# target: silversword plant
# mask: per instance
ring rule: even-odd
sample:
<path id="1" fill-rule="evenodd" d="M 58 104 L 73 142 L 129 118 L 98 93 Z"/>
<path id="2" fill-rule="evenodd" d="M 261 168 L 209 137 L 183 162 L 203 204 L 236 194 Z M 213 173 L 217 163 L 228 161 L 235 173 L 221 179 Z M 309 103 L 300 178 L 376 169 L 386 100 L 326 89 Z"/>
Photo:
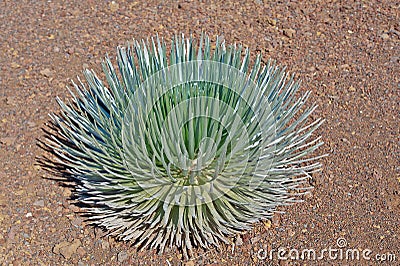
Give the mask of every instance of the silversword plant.
<path id="1" fill-rule="evenodd" d="M 262 63 L 260 54 L 250 63 L 250 52 L 237 45 L 226 46 L 218 37 L 213 50 L 207 35 L 197 41 L 183 36 L 174 38 L 168 51 L 165 42 L 157 37 L 148 41 L 134 42 L 132 46 L 118 48 L 117 71 L 108 56 L 102 64 L 107 83 L 103 82 L 93 71 L 85 70 L 85 82 L 74 83 L 71 102 L 58 101 L 62 112 L 50 115 L 58 132 L 50 134 L 47 143 L 69 174 L 76 182 L 77 199 L 85 205 L 91 222 L 105 228 L 118 239 L 129 240 L 143 248 L 148 247 L 164 251 L 165 247 L 178 246 L 186 255 L 195 246 L 206 248 L 228 241 L 230 236 L 249 230 L 254 223 L 271 217 L 278 206 L 290 204 L 310 189 L 308 182 L 310 174 L 321 169 L 318 157 L 309 155 L 322 144 L 319 138 L 313 138 L 312 134 L 323 122 L 319 119 L 309 122 L 309 116 L 316 107 L 303 108 L 310 92 L 297 96 L 299 83 L 272 62 Z"/>

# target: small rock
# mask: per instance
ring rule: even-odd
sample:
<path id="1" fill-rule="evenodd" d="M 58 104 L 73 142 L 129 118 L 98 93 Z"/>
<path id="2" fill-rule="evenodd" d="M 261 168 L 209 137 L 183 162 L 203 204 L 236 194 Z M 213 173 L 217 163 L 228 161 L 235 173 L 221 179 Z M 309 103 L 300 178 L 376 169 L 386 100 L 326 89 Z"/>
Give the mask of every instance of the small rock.
<path id="1" fill-rule="evenodd" d="M 44 200 L 38 200 L 34 202 L 33 205 L 36 206 L 40 207 L 44 207 Z"/>
<path id="2" fill-rule="evenodd" d="M 16 99 L 16 97 L 12 96 L 11 97 L 7 97 L 6 100 L 6 104 L 9 105 L 17 105 L 18 103 Z"/>
<path id="3" fill-rule="evenodd" d="M 390 34 L 384 33 L 381 35 L 381 38 L 385 40 L 388 39 L 389 39 L 390 36 L 388 35 Z"/>
<path id="4" fill-rule="evenodd" d="M 343 64 L 339 67 L 342 69 L 344 69 L 348 70 L 350 67 L 350 65 L 348 64 Z"/>
<path id="5" fill-rule="evenodd" d="M 48 68 L 42 70 L 41 69 L 40 74 L 46 77 L 50 77 L 52 75 L 52 71 Z"/>
<path id="6" fill-rule="evenodd" d="M 111 11 L 112 12 L 116 12 L 119 8 L 119 4 L 117 2 L 113 1 L 111 1 L 109 5 L 109 7 Z"/>
<path id="7" fill-rule="evenodd" d="M 63 241 L 63 242 L 56 244 L 53 248 L 53 253 L 58 254 L 60 254 L 60 248 L 61 248 L 68 245 L 69 243 L 67 241 Z"/>
<path id="8" fill-rule="evenodd" d="M 6 244 L 6 240 L 4 236 L 1 234 L 0 235 L 0 245 L 4 246 Z"/>
<path id="9" fill-rule="evenodd" d="M 71 224 L 76 227 L 80 227 L 82 224 L 83 220 L 79 217 L 76 218 L 71 221 Z"/>
<path id="10" fill-rule="evenodd" d="M 19 227 L 20 226 L 12 226 L 9 231 L 7 237 L 7 241 L 10 243 L 14 243 L 15 241 L 16 234 Z"/>
<path id="11" fill-rule="evenodd" d="M 304 36 L 308 37 L 312 37 L 313 33 L 311 32 L 307 32 L 309 31 L 305 32 L 304 31 Z"/>
<path id="12" fill-rule="evenodd" d="M 283 32 L 283 34 L 289 38 L 295 37 L 294 36 L 296 32 L 294 29 L 284 29 Z"/>
<path id="13" fill-rule="evenodd" d="M 71 206 L 70 204 L 68 208 L 74 212 L 79 212 L 80 210 L 80 208 L 74 204 L 71 204 Z"/>
<path id="14" fill-rule="evenodd" d="M 0 206 L 6 206 L 7 201 L 8 202 L 5 196 L 4 195 L 0 195 Z"/>
<path id="15" fill-rule="evenodd" d="M 33 216 L 31 212 L 29 212 L 24 216 L 27 218 L 32 217 Z"/>
<path id="16" fill-rule="evenodd" d="M 77 250 L 77 254 L 81 257 L 83 257 L 86 253 L 85 249 L 83 247 L 79 247 Z"/>
<path id="17" fill-rule="evenodd" d="M 29 128 L 33 128 L 37 126 L 38 125 L 34 122 L 32 121 L 28 121 L 30 122 L 27 122 L 27 124 Z"/>
<path id="18" fill-rule="evenodd" d="M 56 53 L 60 52 L 60 48 L 59 47 L 55 47 L 54 46 L 53 51 Z"/>
<path id="19" fill-rule="evenodd" d="M 342 138 L 342 141 L 348 144 L 350 144 L 350 141 L 348 139 L 344 138 Z"/>
<path id="20" fill-rule="evenodd" d="M 268 220 L 263 222 L 264 223 L 264 227 L 267 229 L 271 228 L 272 222 L 271 224 L 271 220 Z"/>
<path id="21" fill-rule="evenodd" d="M 240 235 L 238 235 L 236 239 L 235 244 L 236 246 L 240 246 L 243 245 L 243 241 Z"/>
<path id="22" fill-rule="evenodd" d="M 107 250 L 110 249 L 110 245 L 108 241 L 102 241 L 101 244 L 101 246 L 103 250 Z"/>
<path id="23" fill-rule="evenodd" d="M 0 138 L 0 143 L 4 144 L 8 146 L 10 146 L 14 144 L 17 138 L 18 137 L 3 137 L 5 138 Z"/>
<path id="24" fill-rule="evenodd" d="M 393 63 L 400 63 L 400 56 L 391 56 L 390 58 L 390 62 Z"/>
<path id="25" fill-rule="evenodd" d="M 68 259 L 69 258 L 76 252 L 78 248 L 81 244 L 81 241 L 79 239 L 75 239 L 71 244 L 60 249 L 60 252 L 64 257 Z"/>
<path id="26" fill-rule="evenodd" d="M 81 245 L 81 241 L 79 239 L 75 239 L 74 241 L 70 243 L 71 242 L 64 241 L 58 244 L 53 248 L 53 252 L 56 254 L 61 254 L 65 259 L 69 259 L 77 250 L 80 245 Z"/>
<path id="27" fill-rule="evenodd" d="M 75 50 L 73 47 L 70 47 L 66 49 L 66 53 L 69 55 L 70 55 L 74 54 Z"/>
<path id="28" fill-rule="evenodd" d="M 188 266 L 193 266 L 196 264 L 192 261 L 188 261 L 183 265 Z"/>
<path id="29" fill-rule="evenodd" d="M 275 19 L 267 18 L 268 25 L 269 24 L 272 26 L 276 26 L 277 22 L 277 20 Z"/>
<path id="30" fill-rule="evenodd" d="M 14 62 L 11 63 L 11 68 L 15 68 L 13 69 L 18 68 L 21 66 L 18 64 L 19 63 Z"/>
<path id="31" fill-rule="evenodd" d="M 352 86 L 351 86 L 347 89 L 351 92 L 355 92 L 357 90 Z"/>
<path id="32" fill-rule="evenodd" d="M 65 187 L 63 191 L 63 195 L 66 197 L 70 197 L 72 193 L 70 189 L 66 187 Z M 65 207 L 68 208 L 68 206 Z"/>
<path id="33" fill-rule="evenodd" d="M 128 255 L 126 251 L 122 251 L 118 253 L 117 258 L 118 262 L 122 262 L 121 263 L 126 260 L 128 259 Z"/>
<path id="34" fill-rule="evenodd" d="M 269 221 L 273 224 L 275 225 L 273 226 L 278 226 L 280 222 L 280 216 L 278 215 L 273 215 L 271 221 Z"/>

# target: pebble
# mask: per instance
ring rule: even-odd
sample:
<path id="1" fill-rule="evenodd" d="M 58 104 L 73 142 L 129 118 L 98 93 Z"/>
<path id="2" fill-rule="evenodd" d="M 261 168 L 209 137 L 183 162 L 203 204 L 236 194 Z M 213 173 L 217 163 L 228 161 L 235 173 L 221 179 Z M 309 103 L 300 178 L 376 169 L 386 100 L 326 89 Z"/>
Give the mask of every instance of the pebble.
<path id="1" fill-rule="evenodd" d="M 0 195 L 0 206 L 5 206 L 6 205 L 6 201 L 7 201 L 4 195 Z"/>
<path id="2" fill-rule="evenodd" d="M 112 0 L 109 4 L 109 9 L 110 7 L 111 12 L 116 12 L 119 8 L 119 4 L 117 2 L 113 1 Z"/>
<path id="3" fill-rule="evenodd" d="M 66 49 L 66 51 L 67 55 L 71 55 L 74 54 L 75 50 L 73 47 L 70 47 Z"/>
<path id="4" fill-rule="evenodd" d="M 7 240 L 9 243 L 13 243 L 15 242 L 15 238 L 17 230 L 18 230 L 19 226 L 12 226 L 9 231 L 7 236 Z"/>
<path id="5" fill-rule="evenodd" d="M 118 262 L 122 262 L 121 263 L 126 260 L 128 259 L 128 255 L 126 251 L 122 251 L 118 253 L 117 258 Z"/>
<path id="6" fill-rule="evenodd" d="M 342 141 L 348 144 L 350 144 L 350 141 L 348 139 L 344 138 L 342 138 Z"/>
<path id="7" fill-rule="evenodd" d="M 277 20 L 275 19 L 267 18 L 268 25 L 269 24 L 272 26 L 276 26 L 277 24 Z"/>
<path id="8" fill-rule="evenodd" d="M 17 138 L 15 137 L 3 137 L 5 138 L 0 138 L 0 143 L 4 144 L 8 146 L 10 146 L 14 144 Z"/>
<path id="9" fill-rule="evenodd" d="M 44 200 L 38 200 L 34 202 L 33 205 L 36 206 L 40 207 L 44 207 Z"/>
<path id="10" fill-rule="evenodd" d="M 110 245 L 108 241 L 102 241 L 101 244 L 101 246 L 103 250 L 107 250 L 110 249 Z"/>
<path id="11" fill-rule="evenodd" d="M 294 36 L 296 32 L 294 29 L 284 29 L 283 32 L 283 34 L 289 38 L 295 37 Z"/>
<path id="12" fill-rule="evenodd" d="M 273 226 L 278 226 L 280 222 L 280 216 L 278 215 L 273 215 L 270 222 L 273 224 L 275 225 Z"/>
<path id="13" fill-rule="evenodd" d="M 384 33 L 381 35 L 382 39 L 387 40 L 385 39 L 389 39 L 390 36 L 386 33 Z"/>
<path id="14" fill-rule="evenodd" d="M 79 217 L 76 218 L 71 221 L 71 224 L 76 227 L 81 227 L 82 225 L 83 220 Z"/>
<path id="15" fill-rule="evenodd" d="M 352 86 L 350 86 L 348 90 L 351 92 L 355 92 L 357 90 Z"/>
<path id="16" fill-rule="evenodd" d="M 17 102 L 16 97 L 12 96 L 8 97 L 6 99 L 6 104 L 8 105 L 12 105 L 14 106 L 18 104 L 18 100 Z"/>
<path id="17" fill-rule="evenodd" d="M 272 222 L 271 224 L 271 220 L 268 220 L 263 222 L 265 228 L 267 229 L 271 228 Z"/>
<path id="18" fill-rule="evenodd" d="M 235 245 L 239 246 L 243 245 L 243 241 L 240 235 L 238 235 L 235 242 Z"/>
<path id="19" fill-rule="evenodd" d="M 77 254 L 81 257 L 83 257 L 86 253 L 85 249 L 83 247 L 79 247 L 77 250 Z"/>
<path id="20" fill-rule="evenodd" d="M 37 126 L 38 125 L 34 122 L 32 121 L 28 121 L 30 122 L 27 122 L 27 124 L 29 128 L 33 128 Z"/>
<path id="21" fill-rule="evenodd" d="M 80 245 L 81 245 L 81 241 L 78 239 L 74 239 L 72 242 L 64 241 L 54 246 L 53 251 L 53 253 L 57 254 L 61 254 L 65 259 L 69 259 L 77 250 Z"/>
<path id="22" fill-rule="evenodd" d="M 400 63 L 400 56 L 391 56 L 389 61 L 392 63 Z"/>
<path id="23" fill-rule="evenodd" d="M 15 68 L 13 69 L 18 68 L 21 66 L 18 64 L 19 63 L 14 62 L 11 63 L 11 68 Z"/>
<path id="24" fill-rule="evenodd" d="M 48 68 L 42 70 L 41 69 L 40 74 L 46 77 L 50 77 L 52 75 L 52 71 Z"/>

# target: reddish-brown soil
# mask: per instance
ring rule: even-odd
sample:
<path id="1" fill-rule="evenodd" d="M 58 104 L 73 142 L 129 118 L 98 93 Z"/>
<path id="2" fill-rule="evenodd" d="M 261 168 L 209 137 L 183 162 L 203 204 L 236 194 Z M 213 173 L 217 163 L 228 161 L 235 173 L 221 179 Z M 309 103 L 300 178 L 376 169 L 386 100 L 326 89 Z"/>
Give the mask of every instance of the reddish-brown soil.
<path id="1" fill-rule="evenodd" d="M 386 259 L 396 260 L 386 264 L 399 265 L 400 253 L 399 97 L 400 85 L 400 3 L 396 1 L 232 1 L 62 1 L 7 1 L 0 1 L 0 246 L 0 265 L 136 265 L 140 264 L 187 265 L 227 264 L 234 265 L 373 265 L 386 254 Z M 35 166 L 36 157 L 45 152 L 37 146 L 37 139 L 43 139 L 42 129 L 49 120 L 48 113 L 59 111 L 55 96 L 65 99 L 69 97 L 66 87 L 85 68 L 92 68 L 100 72 L 100 62 L 106 53 L 115 56 L 115 47 L 135 38 L 146 38 L 157 33 L 168 40 L 176 33 L 194 34 L 198 37 L 203 29 L 212 36 L 223 35 L 227 43 L 240 43 L 251 48 L 253 52 L 261 51 L 265 58 L 273 58 L 303 79 L 302 90 L 314 91 L 309 102 L 317 102 L 319 107 L 313 116 L 326 118 L 326 123 L 317 131 L 326 143 L 317 153 L 330 153 L 323 161 L 324 171 L 315 177 L 313 194 L 304 198 L 304 202 L 279 209 L 286 213 L 276 215 L 271 223 L 260 223 L 239 239 L 232 240 L 238 245 L 223 245 L 221 249 L 197 250 L 194 260 L 185 261 L 178 250 L 172 249 L 160 256 L 154 251 L 139 251 L 127 244 L 104 236 L 103 232 L 86 224 L 77 207 L 70 200 L 71 189 L 43 177 L 51 177 L 49 173 Z M 323 260 L 279 260 L 275 252 L 273 260 L 265 258 L 264 250 L 291 249 L 315 249 L 320 256 L 322 249 L 336 249 L 340 237 L 348 242 L 342 249 L 371 250 L 370 259 L 351 260 L 344 258 L 331 259 L 326 253 Z"/>

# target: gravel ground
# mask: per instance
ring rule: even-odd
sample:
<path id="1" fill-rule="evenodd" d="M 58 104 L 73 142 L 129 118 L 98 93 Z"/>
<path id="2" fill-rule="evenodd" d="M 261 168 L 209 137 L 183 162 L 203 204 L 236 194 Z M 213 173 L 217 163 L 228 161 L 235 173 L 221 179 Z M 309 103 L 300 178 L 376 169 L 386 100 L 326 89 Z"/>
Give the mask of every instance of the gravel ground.
<path id="1" fill-rule="evenodd" d="M 373 265 L 384 259 L 386 264 L 399 265 L 400 257 L 400 176 L 399 172 L 400 6 L 399 1 L 232 1 L 64 1 L 7 1 L 0 1 L 0 265 L 137 265 L 141 264 L 184 265 L 214 265 L 219 264 L 244 265 Z M 186 262 L 178 250 L 172 249 L 161 255 L 153 251 L 138 251 L 127 243 L 119 242 L 107 237 L 104 232 L 86 224 L 78 208 L 70 199 L 71 189 L 51 180 L 52 176 L 35 165 L 36 157 L 44 153 L 37 145 L 37 139 L 43 139 L 43 128 L 49 120 L 47 113 L 59 111 L 54 97 L 68 98 L 67 84 L 87 67 L 100 71 L 100 62 L 105 54 L 116 55 L 115 47 L 135 38 L 140 39 L 158 34 L 168 40 L 176 33 L 200 35 L 203 29 L 211 36 L 223 35 L 227 43 L 240 43 L 251 48 L 253 53 L 262 52 L 265 58 L 274 58 L 303 80 L 302 89 L 313 91 L 311 102 L 317 102 L 319 106 L 313 117 L 324 117 L 327 121 L 318 131 L 326 143 L 317 154 L 329 153 L 329 157 L 323 158 L 324 171 L 315 177 L 313 193 L 305 198 L 303 203 L 281 208 L 285 213 L 276 215 L 271 222 L 257 224 L 252 231 L 217 250 L 196 250 L 194 259 Z M 303 259 L 279 260 L 276 250 L 280 248 L 297 250 L 314 249 L 320 256 L 323 249 L 338 249 L 343 251 L 344 256 L 332 260 L 326 252 L 323 260 Z M 366 255 L 371 259 L 346 259 L 345 254 L 348 249 L 371 250 Z M 272 260 L 267 256 L 269 251 L 274 255 Z"/>

